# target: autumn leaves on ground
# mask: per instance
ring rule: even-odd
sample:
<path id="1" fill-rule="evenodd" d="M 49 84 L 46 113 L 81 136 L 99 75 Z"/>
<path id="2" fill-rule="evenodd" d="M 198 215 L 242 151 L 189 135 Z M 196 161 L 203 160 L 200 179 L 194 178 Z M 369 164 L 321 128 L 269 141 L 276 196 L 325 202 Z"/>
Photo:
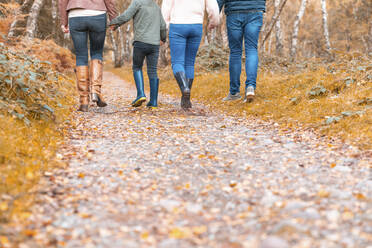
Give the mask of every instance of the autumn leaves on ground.
<path id="1" fill-rule="evenodd" d="M 335 154 L 332 158 L 322 158 L 326 169 L 335 168 L 338 176 L 349 172 L 348 166 L 338 166 L 335 155 L 340 143 L 350 144 L 360 150 L 348 155 L 366 160 L 371 156 L 372 122 L 371 108 L 372 104 L 372 76 L 371 58 L 359 53 L 337 54 L 332 62 L 313 60 L 294 63 L 278 59 L 262 58 L 258 82 L 257 99 L 251 105 L 240 102 L 226 103 L 220 102 L 228 90 L 227 54 L 218 59 L 210 48 L 202 48 L 197 62 L 199 66 L 192 97 L 207 113 L 218 113 L 226 117 L 228 122 L 215 127 L 208 122 L 214 132 L 208 133 L 209 137 L 216 135 L 216 141 L 210 139 L 208 144 L 216 145 L 221 137 L 216 134 L 231 126 L 238 126 L 244 133 L 255 128 L 255 121 L 260 120 L 267 126 L 275 126 L 280 134 L 291 134 L 300 131 L 314 131 L 312 138 L 323 136 L 324 145 Z M 51 41 L 8 39 L 0 37 L 0 116 L 0 247 L 10 247 L 14 244 L 34 237 L 38 234 L 28 227 L 23 230 L 13 223 L 29 223 L 32 214 L 30 210 L 35 198 L 39 197 L 37 187 L 42 176 L 54 181 L 50 173 L 53 169 L 66 168 L 66 159 L 63 163 L 58 152 L 69 139 L 75 135 L 74 130 L 83 131 L 76 124 L 86 125 L 91 123 L 94 117 L 75 119 L 76 99 L 74 79 L 72 75 L 73 57 L 69 51 L 56 45 Z M 240 186 L 233 176 L 228 165 L 224 166 L 223 153 L 216 155 L 207 153 L 203 146 L 195 155 L 196 162 L 209 165 L 211 169 L 200 169 L 201 173 L 210 172 L 212 183 L 214 174 L 227 173 L 227 181 L 203 185 L 200 196 L 204 197 L 215 188 L 226 184 L 225 193 L 238 192 L 246 187 L 250 190 L 250 185 Z M 169 67 L 160 70 L 162 101 L 158 112 L 145 111 L 144 117 L 152 116 L 162 125 L 166 125 L 161 115 L 170 113 L 181 117 L 175 121 L 174 129 L 182 126 L 182 118 L 189 118 L 183 113 L 177 112 L 179 107 L 169 100 L 180 96 Z M 368 219 L 365 213 L 352 212 L 365 208 L 370 201 L 362 186 L 350 195 L 337 192 L 342 199 L 350 198 L 356 201 L 336 211 L 326 212 L 326 219 L 335 225 L 338 217 L 348 224 L 355 217 Z M 237 227 L 241 224 L 241 219 L 259 219 L 267 225 L 278 209 L 296 207 L 294 203 L 286 205 L 282 201 L 272 202 L 284 193 L 278 189 L 274 195 L 266 194 L 262 202 L 277 209 L 260 218 L 254 203 L 222 221 Z M 208 231 L 205 225 L 191 227 L 162 229 L 158 232 L 176 239 L 191 239 L 198 236 L 191 245 L 206 244 L 208 237 L 202 236 Z M 141 112 L 124 109 L 124 115 L 136 121 L 127 123 L 128 127 L 140 129 L 137 133 L 119 134 L 135 143 L 135 134 L 144 135 L 152 129 L 141 129 Z M 128 180 L 141 185 L 140 167 L 124 166 L 124 161 L 112 180 L 123 179 L 128 172 Z M 178 201 L 164 200 L 159 204 L 175 214 L 180 214 L 183 208 L 192 213 L 201 211 L 198 204 L 181 205 Z M 130 83 L 127 88 L 133 88 L 130 66 L 114 70 L 108 62 L 106 68 Z M 305 223 L 290 224 L 278 223 L 277 234 L 302 232 L 298 225 Z M 149 247 L 155 242 L 152 236 L 156 231 L 142 229 L 137 232 Z M 331 194 L 337 194 L 317 187 L 313 201 L 323 202 Z M 365 242 L 372 242 L 367 230 L 350 227 L 354 235 L 363 237 Z M 309 222 L 324 214 L 312 207 L 304 214 Z M 154 180 L 163 176 L 161 167 L 145 172 L 146 177 Z M 179 191 L 193 189 L 194 185 L 189 182 L 177 185 L 170 182 L 171 187 L 179 187 Z M 243 175 L 250 170 L 258 170 L 256 175 L 263 175 L 267 172 L 251 166 L 237 171 Z M 233 118 L 253 121 L 248 131 Z M 254 134 L 249 132 L 251 145 L 255 142 L 270 146 L 270 141 L 254 139 Z M 302 147 L 284 141 L 277 141 L 284 143 L 289 153 Z M 205 218 L 206 224 L 217 212 L 217 207 L 206 206 L 212 210 Z M 190 126 L 203 128 L 197 118 L 190 116 Z M 120 106 L 130 101 L 114 98 L 111 105 Z M 83 170 L 76 178 L 89 180 L 89 173 Z M 150 181 L 143 187 L 154 190 L 159 186 Z M 221 118 L 210 114 L 211 118 L 217 123 L 224 122 Z M 139 195 L 142 188 L 133 187 L 131 193 Z M 63 246 L 65 240 L 54 240 L 53 245 Z M 240 247 L 238 241 L 225 244 L 231 247 Z M 87 126 L 93 134 L 101 135 L 97 129 Z M 225 195 L 217 193 L 214 197 L 219 201 Z M 80 213 L 83 219 L 91 218 L 89 214 Z M 180 131 L 179 136 L 182 141 L 188 141 Z M 95 151 L 86 146 L 88 156 Z M 208 64 L 218 61 L 220 67 Z M 304 239 L 303 248 L 311 241 Z M 110 128 L 117 128 L 113 119 Z M 108 120 L 114 112 L 104 115 Z M 236 141 L 225 142 L 236 146 Z M 304 161 L 299 167 L 307 167 Z M 219 223 L 208 230 L 219 227 Z M 164 128 L 163 133 L 172 131 Z M 173 141 L 177 144 L 177 138 L 173 137 Z M 20 232 L 7 232 L 14 229 Z M 194 127 L 193 134 L 199 130 Z M 123 226 L 122 232 L 128 232 Z M 257 145 L 257 150 L 264 149 Z M 239 199 L 234 199 L 236 206 Z M 335 182 L 342 180 L 336 177 Z M 186 192 L 184 197 L 191 195 Z"/>

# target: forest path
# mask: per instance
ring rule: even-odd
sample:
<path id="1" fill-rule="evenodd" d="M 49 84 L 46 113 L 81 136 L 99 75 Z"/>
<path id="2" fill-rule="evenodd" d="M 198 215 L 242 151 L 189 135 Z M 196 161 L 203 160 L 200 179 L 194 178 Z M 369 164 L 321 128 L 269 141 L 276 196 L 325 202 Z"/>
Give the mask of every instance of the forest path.
<path id="1" fill-rule="evenodd" d="M 372 211 L 371 204 L 372 186 L 368 156 L 351 156 L 357 152 L 346 146 L 333 146 L 325 143 L 309 132 L 281 132 L 273 125 L 253 120 L 241 119 L 222 114 L 214 113 L 194 103 L 196 111 L 188 114 L 179 109 L 179 100 L 167 96 L 160 96 L 161 107 L 154 111 L 144 108 L 134 109 L 128 105 L 135 95 L 135 88 L 111 73 L 105 72 L 104 94 L 110 105 L 104 109 L 92 107 L 88 113 L 75 113 L 77 128 L 71 128 L 69 144 L 61 153 L 61 157 L 68 160 L 69 166 L 46 175 L 47 183 L 34 209 L 29 229 L 34 229 L 36 234 L 29 242 L 29 247 L 159 247 L 164 248 L 197 247 L 366 247 L 371 244 Z"/>

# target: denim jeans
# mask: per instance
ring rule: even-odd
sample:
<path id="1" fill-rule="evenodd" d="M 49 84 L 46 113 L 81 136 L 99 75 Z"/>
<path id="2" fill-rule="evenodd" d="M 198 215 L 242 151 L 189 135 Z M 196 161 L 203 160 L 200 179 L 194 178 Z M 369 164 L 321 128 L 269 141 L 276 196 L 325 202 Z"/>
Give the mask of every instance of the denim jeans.
<path id="1" fill-rule="evenodd" d="M 106 27 L 107 21 L 106 14 L 101 14 L 103 15 L 80 17 L 75 17 L 69 18 L 69 25 L 70 33 L 73 41 L 76 57 L 76 66 L 84 66 L 88 65 L 88 37 L 89 35 L 90 47 L 90 55 L 91 59 L 97 59 L 102 60 L 103 54 L 104 43 L 106 34 Z"/>
<path id="2" fill-rule="evenodd" d="M 146 57 L 147 69 L 147 71 L 149 79 L 157 79 L 158 77 L 157 72 L 157 68 L 159 53 L 159 45 L 154 45 L 141 42 L 137 41 L 134 42 L 133 55 L 133 71 L 135 71 L 142 70 L 143 64 Z"/>
<path id="3" fill-rule="evenodd" d="M 171 62 L 174 75 L 175 74 L 180 71 L 185 72 L 187 79 L 194 79 L 194 66 L 196 57 L 202 37 L 203 29 L 203 24 L 170 24 L 169 33 L 170 50 L 171 58 Z"/>
<path id="4" fill-rule="evenodd" d="M 246 87 L 251 85 L 256 89 L 256 85 L 258 62 L 258 53 L 257 48 L 260 30 L 263 22 L 263 12 L 248 12 L 246 13 L 233 13 L 228 15 L 226 20 L 228 37 L 230 52 L 229 64 L 230 82 L 230 94 L 237 94 L 240 90 L 240 79 L 242 63 L 242 54 L 243 46 L 242 48 L 243 38 L 244 38 L 245 53 L 246 59 L 245 63 L 246 77 Z"/>

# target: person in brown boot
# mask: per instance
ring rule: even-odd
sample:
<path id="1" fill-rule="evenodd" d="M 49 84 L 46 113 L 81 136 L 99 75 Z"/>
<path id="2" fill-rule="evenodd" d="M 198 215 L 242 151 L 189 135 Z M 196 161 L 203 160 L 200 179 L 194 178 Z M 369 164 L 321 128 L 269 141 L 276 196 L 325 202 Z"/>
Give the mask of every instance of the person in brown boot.
<path id="1" fill-rule="evenodd" d="M 103 107 L 107 106 L 103 99 L 101 92 L 102 80 L 102 69 L 103 51 L 106 34 L 107 22 L 107 15 L 111 21 L 117 16 L 117 11 L 115 5 L 115 0 L 58 0 L 61 25 L 62 31 L 66 33 L 70 32 L 74 46 L 76 58 L 76 71 L 78 90 L 80 97 L 80 104 L 79 111 L 88 111 L 89 99 L 89 92 L 90 90 L 92 101 L 97 103 L 98 107 Z M 88 69 L 89 61 L 89 51 L 91 60 L 90 65 L 90 70 Z M 88 49 L 88 38 L 90 47 Z"/>
<path id="2" fill-rule="evenodd" d="M 91 93 L 91 97 L 92 101 L 96 103 L 98 107 L 106 107 L 107 103 L 105 102 L 101 93 L 102 80 L 103 68 L 102 61 L 97 59 L 92 59 L 90 65 L 90 73 Z"/>
<path id="3" fill-rule="evenodd" d="M 76 72 L 77 82 L 77 87 L 79 94 L 79 100 L 80 106 L 78 110 L 79 111 L 86 112 L 88 111 L 89 99 L 89 83 L 90 85 L 89 78 L 89 73 L 88 66 L 77 66 L 75 72 Z"/>

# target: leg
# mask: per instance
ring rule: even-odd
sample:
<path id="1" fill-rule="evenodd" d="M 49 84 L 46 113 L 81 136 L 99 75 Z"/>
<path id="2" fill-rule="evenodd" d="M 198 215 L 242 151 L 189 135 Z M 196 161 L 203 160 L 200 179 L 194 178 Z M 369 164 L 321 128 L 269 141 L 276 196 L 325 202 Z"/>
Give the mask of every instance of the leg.
<path id="1" fill-rule="evenodd" d="M 74 46 L 75 50 L 76 58 L 76 69 L 75 69 L 77 81 L 77 87 L 79 94 L 79 101 L 80 105 L 78 110 L 80 111 L 87 112 L 89 103 L 89 81 L 88 58 L 88 53 L 87 42 L 88 32 L 83 18 L 79 17 L 69 18 L 70 27 L 70 31 Z"/>
<path id="2" fill-rule="evenodd" d="M 185 109 L 186 107 L 185 103 L 185 99 L 190 97 L 190 90 L 188 82 L 186 77 L 185 70 L 185 56 L 186 48 L 187 36 L 190 30 L 190 24 L 171 24 L 169 34 L 170 45 L 172 66 L 173 72 L 182 94 L 181 103 L 181 107 Z"/>
<path id="3" fill-rule="evenodd" d="M 187 39 L 185 36 L 185 31 L 188 27 L 188 25 L 178 24 L 170 24 L 169 36 L 170 48 L 171 58 L 171 62 L 174 75 L 175 74 L 179 72 L 184 72 L 185 74 L 185 59 L 186 43 Z"/>
<path id="4" fill-rule="evenodd" d="M 195 24 L 191 25 L 191 29 L 192 28 L 186 44 L 185 59 L 185 65 L 186 75 L 188 79 L 194 79 L 194 69 L 195 61 L 200 44 L 202 38 L 203 28 L 202 24 Z"/>
<path id="5" fill-rule="evenodd" d="M 226 20 L 227 24 L 227 29 L 228 37 L 230 52 L 229 64 L 230 82 L 230 94 L 234 95 L 240 92 L 240 82 L 241 68 L 242 46 L 243 37 L 242 22 L 240 19 L 240 13 L 235 13 L 237 14 L 232 14 L 228 15 Z"/>
<path id="6" fill-rule="evenodd" d="M 149 79 L 150 85 L 150 100 L 147 105 L 148 107 L 152 107 L 153 108 L 157 107 L 158 91 L 159 85 L 159 81 L 157 73 L 157 67 L 159 55 L 159 46 L 153 45 L 148 45 L 151 47 L 151 51 L 146 57 L 147 67 L 147 71 Z"/>
<path id="7" fill-rule="evenodd" d="M 104 100 L 101 91 L 102 83 L 103 67 L 102 62 L 103 58 L 102 57 L 104 44 L 106 33 L 106 14 L 101 15 L 89 17 L 89 29 L 90 49 L 91 61 L 90 72 L 92 100 L 94 102 L 96 102 L 99 107 L 104 107 L 108 105 Z"/>
<path id="8" fill-rule="evenodd" d="M 134 107 L 138 107 L 142 105 L 142 103 L 146 101 L 146 98 L 144 90 L 144 82 L 142 69 L 146 53 L 145 48 L 146 50 L 145 44 L 141 42 L 136 42 L 134 43 L 133 54 L 133 74 L 135 83 L 137 90 L 137 95 L 136 99 L 132 102 L 132 106 Z"/>
<path id="9" fill-rule="evenodd" d="M 258 64 L 259 60 L 258 59 L 258 50 L 257 50 L 259 35 L 262 24 L 262 12 L 255 13 L 249 13 L 247 16 L 247 21 L 244 28 L 244 37 L 245 47 L 246 63 L 245 61 L 246 76 L 247 78 L 245 82 L 246 86 L 252 86 L 256 89 L 256 84 Z"/>

